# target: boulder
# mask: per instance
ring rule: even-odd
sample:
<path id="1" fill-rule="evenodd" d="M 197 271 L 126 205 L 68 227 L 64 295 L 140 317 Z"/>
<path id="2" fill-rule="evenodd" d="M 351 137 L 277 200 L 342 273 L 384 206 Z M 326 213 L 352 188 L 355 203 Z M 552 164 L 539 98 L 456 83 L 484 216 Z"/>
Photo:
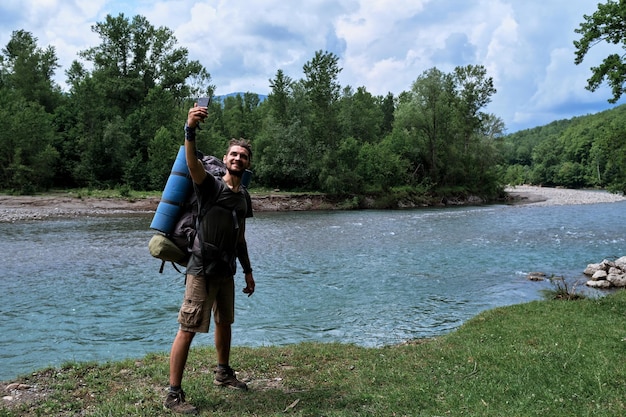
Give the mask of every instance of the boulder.
<path id="1" fill-rule="evenodd" d="M 545 279 L 546 278 L 546 274 L 542 272 L 529 272 L 526 278 L 532 281 L 541 281 Z"/>
<path id="2" fill-rule="evenodd" d="M 612 285 L 609 281 L 605 280 L 600 280 L 596 281 L 592 280 L 590 280 L 586 282 L 587 287 L 588 286 L 594 288 L 604 289 L 613 287 L 612 286 Z"/>
<path id="3" fill-rule="evenodd" d="M 588 264 L 586 268 L 583 273 L 586 275 L 591 276 L 592 276 L 598 271 L 602 269 L 602 265 L 598 263 L 593 263 L 595 264 Z"/>
<path id="4" fill-rule="evenodd" d="M 619 287 L 621 288 L 626 287 L 626 274 L 608 274 L 606 280 L 611 283 L 614 287 Z"/>
<path id="5" fill-rule="evenodd" d="M 616 260 L 612 261 L 605 259 L 599 263 L 588 264 L 583 273 L 591 278 L 585 285 L 596 288 L 606 288 L 617 287 L 622 288 L 626 287 L 626 256 L 622 256 Z"/>
<path id="6" fill-rule="evenodd" d="M 600 269 L 593 274 L 591 279 L 594 281 L 603 280 L 605 280 L 608 275 L 608 274 L 605 270 L 601 269 Z"/>
<path id="7" fill-rule="evenodd" d="M 612 267 L 614 267 L 616 266 L 615 262 L 611 261 L 604 259 L 601 264 L 603 269 L 606 270 L 607 270 Z"/>

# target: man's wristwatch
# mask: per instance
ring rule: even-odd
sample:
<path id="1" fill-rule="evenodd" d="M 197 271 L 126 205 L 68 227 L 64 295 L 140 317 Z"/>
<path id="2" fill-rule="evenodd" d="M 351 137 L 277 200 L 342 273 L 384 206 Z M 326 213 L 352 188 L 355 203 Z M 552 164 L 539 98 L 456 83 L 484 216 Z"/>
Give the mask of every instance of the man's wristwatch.
<path id="1" fill-rule="evenodd" d="M 195 141 L 196 137 L 196 128 L 189 127 L 186 122 L 184 129 L 185 135 L 185 140 L 192 142 Z"/>

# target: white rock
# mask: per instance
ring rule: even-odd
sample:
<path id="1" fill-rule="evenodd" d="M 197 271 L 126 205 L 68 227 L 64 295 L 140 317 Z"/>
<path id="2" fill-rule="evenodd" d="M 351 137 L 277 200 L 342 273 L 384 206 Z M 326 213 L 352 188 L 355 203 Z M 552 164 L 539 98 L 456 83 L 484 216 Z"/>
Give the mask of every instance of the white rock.
<path id="1" fill-rule="evenodd" d="M 609 274 L 606 279 L 606 280 L 610 282 L 616 287 L 626 287 L 626 274 Z"/>
<path id="2" fill-rule="evenodd" d="M 596 281 L 592 280 L 590 280 L 586 282 L 587 286 L 595 288 L 610 288 L 612 285 L 609 281 L 605 280 L 600 280 Z"/>
<path id="3" fill-rule="evenodd" d="M 17 383 L 12 383 L 6 386 L 5 389 L 6 391 L 21 390 L 27 390 L 31 388 L 32 388 L 32 386 L 27 384 L 19 383 L 15 382 Z"/>
<path id="4" fill-rule="evenodd" d="M 527 279 L 528 279 L 532 281 L 541 281 L 545 279 L 546 278 L 546 274 L 542 272 L 531 272 L 527 275 Z"/>
<path id="5" fill-rule="evenodd" d="M 605 280 L 607 276 L 608 275 L 606 271 L 602 270 L 599 270 L 595 272 L 592 277 L 592 280 Z"/>
<path id="6" fill-rule="evenodd" d="M 601 262 L 601 269 L 607 271 L 612 267 L 616 267 L 615 262 L 605 259 Z"/>
<path id="7" fill-rule="evenodd" d="M 601 264 L 596 263 L 594 264 L 588 264 L 584 272 L 585 275 L 591 276 L 597 271 L 602 269 L 601 266 Z"/>

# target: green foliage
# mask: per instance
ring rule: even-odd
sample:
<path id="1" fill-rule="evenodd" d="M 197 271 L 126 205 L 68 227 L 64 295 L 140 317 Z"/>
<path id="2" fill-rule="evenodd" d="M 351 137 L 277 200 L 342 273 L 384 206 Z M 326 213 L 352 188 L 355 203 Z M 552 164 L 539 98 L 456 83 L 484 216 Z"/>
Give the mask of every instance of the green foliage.
<path id="1" fill-rule="evenodd" d="M 140 190 L 144 190 L 148 188 L 148 181 L 149 171 L 147 170 L 148 166 L 143 163 L 143 159 L 140 154 L 136 154 L 131 158 L 126 160 L 123 169 L 122 179 L 123 187 L 130 189 Z"/>
<path id="2" fill-rule="evenodd" d="M 364 87 L 359 87 L 355 93 L 350 87 L 346 87 L 339 103 L 338 118 L 339 127 L 342 138 L 352 137 L 358 140 L 358 143 L 368 144 L 379 140 L 382 127 L 384 115 L 382 107 L 380 103 L 380 98 L 376 98 L 366 91 Z"/>
<path id="3" fill-rule="evenodd" d="M 500 188 L 495 174 L 500 152 L 495 139 L 501 136 L 503 126 L 496 117 L 482 113 L 480 109 L 490 101 L 490 97 L 495 91 L 483 67 L 468 66 L 463 68 L 457 68 L 455 74 L 446 74 L 435 68 L 426 72 L 415 81 L 411 91 L 402 96 L 396 110 L 394 128 L 394 140 L 398 141 L 397 149 L 410 165 L 411 181 L 421 182 L 426 179 L 440 187 L 459 186 L 476 192 Z"/>
<path id="4" fill-rule="evenodd" d="M 51 113 L 58 104 L 61 98 L 60 90 L 52 80 L 55 70 L 59 67 L 54 47 L 50 46 L 45 49 L 37 48 L 37 39 L 23 29 L 12 32 L 12 37 L 2 51 L 3 55 L 0 59 L 1 86 L 16 93 L 26 101 L 37 103 L 44 107 L 46 112 Z"/>
<path id="5" fill-rule="evenodd" d="M 0 124 L 4 127 L 0 131 L 0 180 L 5 188 L 13 192 L 25 194 L 50 188 L 54 174 L 59 155 L 52 145 L 54 134 L 52 118 L 40 105 L 27 101 L 16 92 L 0 90 Z M 38 129 L 34 130 L 24 128 L 24 120 L 38 120 Z"/>
<path id="6" fill-rule="evenodd" d="M 316 157 L 316 153 L 310 144 L 302 140 L 308 133 L 301 123 L 295 122 L 285 128 L 274 123 L 273 119 L 268 119 L 263 131 L 254 143 L 253 151 L 254 155 L 253 168 L 255 172 L 255 180 L 271 188 L 290 189 L 306 188 L 313 189 L 317 186 L 317 176 L 313 169 L 313 164 L 307 163 Z"/>
<path id="7" fill-rule="evenodd" d="M 339 139 L 339 133 L 337 117 L 337 106 L 341 87 L 337 80 L 338 76 L 342 69 L 338 65 L 339 57 L 329 52 L 317 51 L 314 57 L 303 66 L 304 78 L 301 83 L 305 92 L 307 101 L 310 105 L 310 115 L 305 122 L 310 132 L 310 138 L 322 152 L 329 148 L 337 146 Z"/>
<path id="8" fill-rule="evenodd" d="M 186 84 L 187 78 L 208 76 L 197 61 L 188 61 L 188 52 L 185 48 L 177 47 L 173 31 L 164 27 L 156 28 L 149 23 L 145 17 L 137 15 L 130 20 L 121 14 L 116 17 L 107 14 L 105 21 L 96 23 L 91 29 L 103 40 L 101 44 L 81 52 L 80 56 L 94 64 L 92 76 L 98 79 L 107 103 L 117 110 L 124 116 L 137 109 L 148 92 L 157 86 L 169 92 L 178 100 L 189 97 L 191 88 Z"/>
<path id="9" fill-rule="evenodd" d="M 126 163 L 129 154 L 131 154 L 131 136 L 126 132 L 122 118 L 118 117 L 107 123 L 104 129 L 99 135 L 84 139 L 79 144 L 82 149 L 82 159 L 76 166 L 74 174 L 78 180 L 79 184 L 92 187 L 113 187 L 118 184 L 119 180 L 125 171 Z"/>
<path id="10" fill-rule="evenodd" d="M 417 187 L 424 182 L 446 190 L 455 185 L 469 192 L 489 193 L 499 188 L 500 138 L 504 126 L 496 116 L 482 112 L 496 91 L 483 66 L 461 66 L 448 75 L 433 67 L 417 78 L 410 91 L 399 95 L 373 96 L 363 87 L 340 86 L 337 76 L 342 72 L 337 55 L 319 50 L 303 67 L 303 77 L 296 81 L 279 70 L 269 84 L 272 89 L 266 101 L 249 92 L 212 101 L 208 117 L 197 134 L 197 147 L 206 154 L 222 155 L 231 137 L 252 139 L 255 186 L 270 189 L 320 191 L 337 195 L 387 192 L 397 186 Z M 0 110 L 0 120 L 6 128 L 0 134 L 0 177 L 7 188 L 24 193 L 52 187 L 129 188 L 139 190 L 162 190 L 182 139 L 182 127 L 188 110 L 197 96 L 212 95 L 216 87 L 210 84 L 210 75 L 198 62 L 189 60 L 187 49 L 179 47 L 171 29 L 153 26 L 142 16 L 127 17 L 122 14 L 115 17 L 110 15 L 92 27 L 101 42 L 82 51 L 66 72 L 70 91 L 61 95 L 51 79 L 56 67 L 54 48 L 40 49 L 29 32 L 17 31 L 3 52 L 0 100 L 11 104 Z M 37 135 L 21 136 L 20 116 L 39 121 Z M 564 168 L 559 175 L 569 181 L 588 174 L 587 169 L 575 174 Z M 614 161 L 605 160 L 606 169 L 615 169 Z"/>
<path id="11" fill-rule="evenodd" d="M 585 21 L 574 31 L 582 37 L 573 43 L 576 48 L 575 64 L 582 63 L 590 48 L 599 43 L 604 42 L 614 45 L 621 45 L 622 50 L 626 48 L 626 3 L 622 0 L 608 0 L 604 3 L 598 3 L 598 9 L 591 15 L 583 15 Z M 613 91 L 613 97 L 607 101 L 615 104 L 626 90 L 626 61 L 623 54 L 614 53 L 607 56 L 599 66 L 591 68 L 592 76 L 588 81 L 587 90 L 595 91 L 606 81 Z"/>
<path id="12" fill-rule="evenodd" d="M 172 165 L 181 145 L 179 145 L 174 136 L 166 128 L 162 127 L 157 132 L 148 145 L 148 173 L 149 188 L 159 190 L 163 189 L 171 171 Z"/>
<path id="13" fill-rule="evenodd" d="M 367 186 L 366 191 L 370 192 L 375 191 L 386 191 L 397 185 L 399 175 L 408 172 L 409 162 L 401 157 L 390 145 L 390 141 L 384 141 L 375 144 L 367 143 L 363 144 L 358 153 L 357 175 L 363 179 L 363 183 Z"/>
<path id="14" fill-rule="evenodd" d="M 274 79 L 269 80 L 269 84 L 271 91 L 267 98 L 267 102 L 269 107 L 269 116 L 282 126 L 287 126 L 291 117 L 289 112 L 291 108 L 290 101 L 294 98 L 292 97 L 293 85 L 293 80 L 289 77 L 285 75 L 283 71 L 279 69 Z"/>
<path id="15" fill-rule="evenodd" d="M 578 282 L 570 283 L 563 277 L 555 276 L 554 275 L 549 278 L 553 288 L 550 290 L 544 290 L 544 294 L 547 299 L 556 300 L 580 300 L 587 297 L 582 293 L 577 291 Z"/>
<path id="16" fill-rule="evenodd" d="M 563 186 L 573 188 L 592 188 L 599 187 L 618 192 L 626 191 L 626 106 L 623 105 L 600 113 L 554 122 L 548 125 L 511 134 L 504 138 L 504 164 L 508 167 L 504 179 L 506 183 L 519 184 L 520 179 L 526 182 L 551 186 Z M 526 157 L 528 149 L 532 149 L 530 158 Z"/>
<path id="17" fill-rule="evenodd" d="M 332 194 L 354 194 L 359 192 L 363 188 L 362 177 L 358 175 L 357 167 L 358 159 L 358 141 L 354 138 L 351 137 L 343 139 L 336 150 L 328 150 L 324 156 L 323 167 L 320 176 L 320 182 L 322 191 Z"/>
<path id="18" fill-rule="evenodd" d="M 514 164 L 506 167 L 505 172 L 501 174 L 502 180 L 505 184 L 514 185 L 518 185 L 527 184 L 531 182 L 530 177 L 530 167 L 518 164 Z"/>

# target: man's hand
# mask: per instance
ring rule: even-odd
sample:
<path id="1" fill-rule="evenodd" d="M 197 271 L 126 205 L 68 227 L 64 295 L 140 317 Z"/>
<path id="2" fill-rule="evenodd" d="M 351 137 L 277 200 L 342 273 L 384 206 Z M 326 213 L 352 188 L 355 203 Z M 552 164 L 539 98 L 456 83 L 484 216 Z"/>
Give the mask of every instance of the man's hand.
<path id="1" fill-rule="evenodd" d="M 187 125 L 191 128 L 196 128 L 200 122 L 204 121 L 208 116 L 208 107 L 199 107 L 196 105 L 190 109 L 188 113 Z"/>
<path id="2" fill-rule="evenodd" d="M 243 293 L 247 294 L 249 298 L 254 292 L 255 290 L 255 282 L 253 276 L 251 272 L 245 274 L 246 287 L 243 289 Z"/>

